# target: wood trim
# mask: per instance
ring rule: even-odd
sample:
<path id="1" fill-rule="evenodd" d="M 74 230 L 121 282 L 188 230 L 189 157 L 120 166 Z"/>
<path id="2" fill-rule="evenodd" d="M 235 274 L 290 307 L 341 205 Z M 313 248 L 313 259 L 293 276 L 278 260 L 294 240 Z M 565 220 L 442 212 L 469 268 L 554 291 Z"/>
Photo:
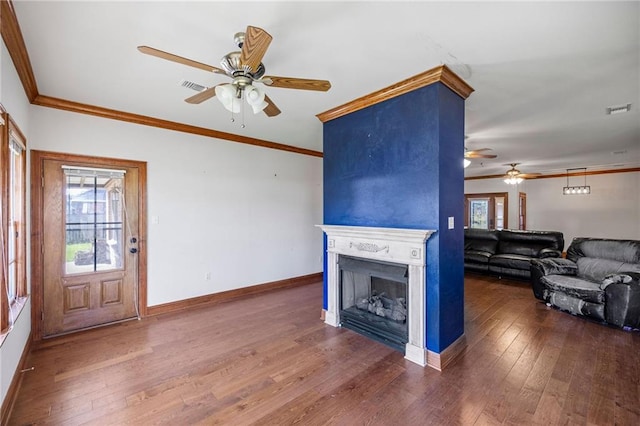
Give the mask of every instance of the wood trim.
<path id="1" fill-rule="evenodd" d="M 148 303 L 147 296 L 148 262 L 147 264 L 148 246 L 147 231 L 148 227 L 147 220 L 148 216 L 147 203 L 147 162 L 138 162 L 138 226 L 139 230 L 138 247 L 138 313 L 141 318 L 147 316 Z"/>
<path id="2" fill-rule="evenodd" d="M 634 168 L 615 169 L 597 170 L 584 172 L 570 173 L 569 172 L 568 176 L 572 177 L 577 176 L 585 176 L 605 174 L 636 172 L 640 172 L 640 167 L 632 167 Z M 555 173 L 557 174 L 540 175 L 534 178 L 528 178 L 525 180 L 534 180 L 548 178 L 567 178 L 567 173 Z M 504 178 L 505 174 L 500 174 L 498 175 L 489 175 L 481 176 L 465 177 L 464 180 L 474 180 L 489 179 Z"/>
<path id="3" fill-rule="evenodd" d="M 0 207 L 8 205 L 8 192 L 6 186 L 8 186 L 8 168 L 5 163 L 6 159 L 5 147 L 8 142 L 8 116 L 4 108 L 0 105 L 0 112 L 3 124 L 0 127 Z M 5 263 L 3 259 L 0 263 L 0 333 L 4 332 L 9 326 L 9 312 L 10 308 L 7 293 L 7 282 L 5 282 Z M 3 232 L 8 219 L 8 213 L 5 208 L 0 208 L 0 226 Z M 3 240 L 5 232 L 0 233 L 0 258 L 5 259 L 5 244 Z"/>
<path id="4" fill-rule="evenodd" d="M 20 161 L 20 188 L 21 186 L 20 199 L 21 207 L 20 218 L 17 230 L 20 236 L 17 240 L 18 245 L 16 248 L 16 260 L 18 264 L 16 294 L 17 297 L 23 297 L 27 296 L 27 258 L 26 254 L 27 248 L 26 229 L 28 204 L 26 204 L 27 184 L 27 162 L 28 144 L 26 138 L 10 114 L 6 114 L 7 124 L 7 143 L 11 143 L 11 134 L 14 134 L 14 140 L 18 140 L 24 146 L 24 151 L 21 156 Z M 8 199 L 4 199 L 4 205 L 8 206 Z M 8 170 L 6 174 L 7 178 L 9 174 Z M 10 192 L 14 188 L 8 188 Z"/>
<path id="5" fill-rule="evenodd" d="M 11 57 L 28 99 L 31 103 L 38 95 L 37 84 L 17 18 L 13 9 L 13 3 L 9 0 L 2 0 L 0 14 L 0 32 Z"/>
<path id="6" fill-rule="evenodd" d="M 434 351 L 427 350 L 427 366 L 431 367 L 439 371 L 441 371 L 463 353 L 467 347 L 466 336 L 463 334 L 444 350 L 440 353 L 432 352 Z"/>
<path id="7" fill-rule="evenodd" d="M 437 82 L 441 82 L 465 100 L 475 90 L 465 82 L 445 65 L 441 65 L 387 87 L 344 104 L 324 112 L 316 115 L 323 123 L 379 103 L 432 84 Z"/>
<path id="8" fill-rule="evenodd" d="M 149 316 L 153 316 L 190 309 L 196 307 L 209 306 L 245 296 L 254 295 L 278 289 L 292 287 L 302 286 L 320 282 L 322 281 L 322 272 L 306 275 L 267 283 L 216 293 L 206 295 L 148 307 L 147 312 Z"/>
<path id="9" fill-rule="evenodd" d="M 152 117 L 110 109 L 92 105 L 42 95 L 38 95 L 32 102 L 35 105 L 95 116 L 110 119 L 138 124 L 208 137 L 267 148 L 279 150 L 318 157 L 322 157 L 323 153 L 321 152 L 269 141 L 210 129 Z"/>
<path id="10" fill-rule="evenodd" d="M 518 230 L 527 230 L 526 219 L 526 193 L 522 192 L 519 192 L 518 197 Z"/>
<path id="11" fill-rule="evenodd" d="M 31 351 L 31 336 L 28 336 L 26 345 L 23 350 L 15 372 L 13 373 L 13 377 L 9 386 L 3 402 L 2 403 L 0 415 L 0 424 L 4 425 L 8 425 L 10 416 L 21 386 L 23 375 L 22 370 L 25 370 L 26 361 Z"/>
<path id="12" fill-rule="evenodd" d="M 146 192 L 147 178 L 146 163 L 137 161 L 102 157 L 93 157 L 80 155 L 32 150 L 31 155 L 31 172 L 30 177 L 31 199 L 31 272 L 32 328 L 32 338 L 35 343 L 43 340 L 43 321 L 41 313 L 44 305 L 43 296 L 43 266 L 44 258 L 41 248 L 43 241 L 43 207 L 44 197 L 42 181 L 44 160 L 51 160 L 66 161 L 94 166 L 104 164 L 104 166 L 138 168 L 138 191 L 139 195 L 138 274 L 138 311 L 142 317 L 147 316 L 147 207 Z"/>

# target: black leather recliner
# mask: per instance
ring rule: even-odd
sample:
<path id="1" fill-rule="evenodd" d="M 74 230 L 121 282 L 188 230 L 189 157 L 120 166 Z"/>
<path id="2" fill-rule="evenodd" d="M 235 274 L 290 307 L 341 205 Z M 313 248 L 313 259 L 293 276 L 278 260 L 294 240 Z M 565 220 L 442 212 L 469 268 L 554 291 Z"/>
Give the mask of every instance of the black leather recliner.
<path id="1" fill-rule="evenodd" d="M 568 249 L 566 259 L 539 259 L 531 261 L 531 276 L 533 292 L 536 297 L 550 305 L 573 314 L 585 316 L 620 327 L 640 328 L 640 241 L 591 238 L 575 238 Z"/>

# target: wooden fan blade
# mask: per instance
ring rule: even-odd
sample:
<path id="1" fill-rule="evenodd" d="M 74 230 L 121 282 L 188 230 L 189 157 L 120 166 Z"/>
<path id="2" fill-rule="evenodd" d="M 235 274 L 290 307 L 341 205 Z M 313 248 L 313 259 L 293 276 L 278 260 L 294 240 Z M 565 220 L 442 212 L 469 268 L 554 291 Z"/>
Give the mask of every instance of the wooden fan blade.
<path id="1" fill-rule="evenodd" d="M 185 65 L 190 66 L 201 69 L 207 71 L 217 73 L 226 74 L 222 69 L 206 64 L 192 60 L 176 55 L 157 49 L 147 46 L 138 46 L 138 50 L 143 53 L 146 54 Z"/>
<path id="2" fill-rule="evenodd" d="M 538 173 L 522 173 L 517 176 L 520 177 L 524 179 L 531 179 L 539 177 L 542 174 Z"/>
<path id="3" fill-rule="evenodd" d="M 481 154 L 476 152 L 468 151 L 467 151 L 464 156 L 466 158 L 496 158 L 497 156 L 498 155 L 486 154 Z"/>
<path id="4" fill-rule="evenodd" d="M 261 81 L 268 86 L 275 87 L 306 90 L 327 91 L 331 88 L 330 82 L 326 80 L 317 80 L 286 77 L 270 76 L 264 76 Z"/>
<path id="5" fill-rule="evenodd" d="M 215 85 L 214 87 L 208 88 L 198 93 L 197 94 L 185 99 L 185 102 L 192 104 L 198 104 L 203 102 L 204 101 L 216 96 L 215 89 Z"/>
<path id="6" fill-rule="evenodd" d="M 481 149 L 471 150 L 465 150 L 464 158 L 496 158 L 497 156 L 498 155 L 488 154 L 481 154 L 481 152 L 488 151 L 492 149 L 490 148 L 479 148 Z"/>
<path id="7" fill-rule="evenodd" d="M 264 56 L 272 40 L 272 36 L 262 29 L 257 27 L 248 26 L 245 34 L 245 38 L 242 46 L 240 60 L 241 65 L 250 67 L 252 71 L 256 71 Z"/>
<path id="8" fill-rule="evenodd" d="M 269 117 L 278 116 L 281 112 L 279 109 L 267 95 L 265 95 L 265 100 L 268 104 L 268 106 L 262 111 Z"/>

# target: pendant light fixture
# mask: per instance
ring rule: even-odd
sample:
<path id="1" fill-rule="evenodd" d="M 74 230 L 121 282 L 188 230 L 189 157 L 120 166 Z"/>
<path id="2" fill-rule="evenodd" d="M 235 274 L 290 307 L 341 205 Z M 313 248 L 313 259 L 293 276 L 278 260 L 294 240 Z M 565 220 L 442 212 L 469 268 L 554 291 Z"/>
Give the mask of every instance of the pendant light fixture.
<path id="1" fill-rule="evenodd" d="M 586 168 L 575 168 L 571 169 L 567 169 L 567 185 L 563 189 L 563 195 L 586 195 L 591 193 L 590 187 L 586 183 Z M 576 185 L 570 186 L 569 182 L 570 172 L 575 170 L 582 170 L 584 178 L 584 185 Z"/>

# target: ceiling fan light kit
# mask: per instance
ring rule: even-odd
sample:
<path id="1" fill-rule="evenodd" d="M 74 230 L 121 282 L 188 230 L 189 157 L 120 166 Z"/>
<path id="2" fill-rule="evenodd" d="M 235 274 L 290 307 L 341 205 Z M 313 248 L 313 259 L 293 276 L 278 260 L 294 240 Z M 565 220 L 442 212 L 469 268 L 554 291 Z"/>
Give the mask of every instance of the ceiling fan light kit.
<path id="1" fill-rule="evenodd" d="M 223 106 L 232 113 L 231 121 L 234 121 L 233 114 L 242 112 L 243 98 L 256 114 L 262 111 L 269 117 L 274 117 L 281 112 L 263 90 L 255 86 L 254 83 L 261 83 L 271 87 L 320 91 L 328 91 L 332 85 L 326 80 L 317 80 L 272 76 L 264 76 L 266 69 L 262 60 L 272 40 L 272 36 L 259 27 L 248 26 L 245 32 L 239 32 L 234 35 L 234 41 L 241 50 L 228 53 L 221 60 L 219 68 L 156 49 L 148 46 L 138 46 L 138 50 L 142 53 L 190 66 L 218 74 L 223 74 L 231 78 L 232 82 L 208 88 L 194 83 L 187 84 L 183 81 L 182 85 L 199 91 L 200 93 L 184 100 L 192 104 L 198 104 L 213 97 L 217 97 Z"/>
<path id="2" fill-rule="evenodd" d="M 252 107 L 254 114 L 256 114 L 264 110 L 269 104 L 265 101 L 265 95 L 264 91 L 257 87 L 253 86 L 247 86 L 244 91 L 245 97 L 248 104 Z"/>
<path id="3" fill-rule="evenodd" d="M 511 177 L 505 178 L 504 181 L 505 183 L 513 185 L 516 185 L 522 182 L 523 180 L 523 178 L 512 176 Z"/>
<path id="4" fill-rule="evenodd" d="M 231 84 L 223 84 L 215 87 L 215 95 L 227 110 L 233 113 L 239 113 L 241 109 L 240 102 L 236 101 L 238 97 L 238 93 L 236 87 Z"/>

